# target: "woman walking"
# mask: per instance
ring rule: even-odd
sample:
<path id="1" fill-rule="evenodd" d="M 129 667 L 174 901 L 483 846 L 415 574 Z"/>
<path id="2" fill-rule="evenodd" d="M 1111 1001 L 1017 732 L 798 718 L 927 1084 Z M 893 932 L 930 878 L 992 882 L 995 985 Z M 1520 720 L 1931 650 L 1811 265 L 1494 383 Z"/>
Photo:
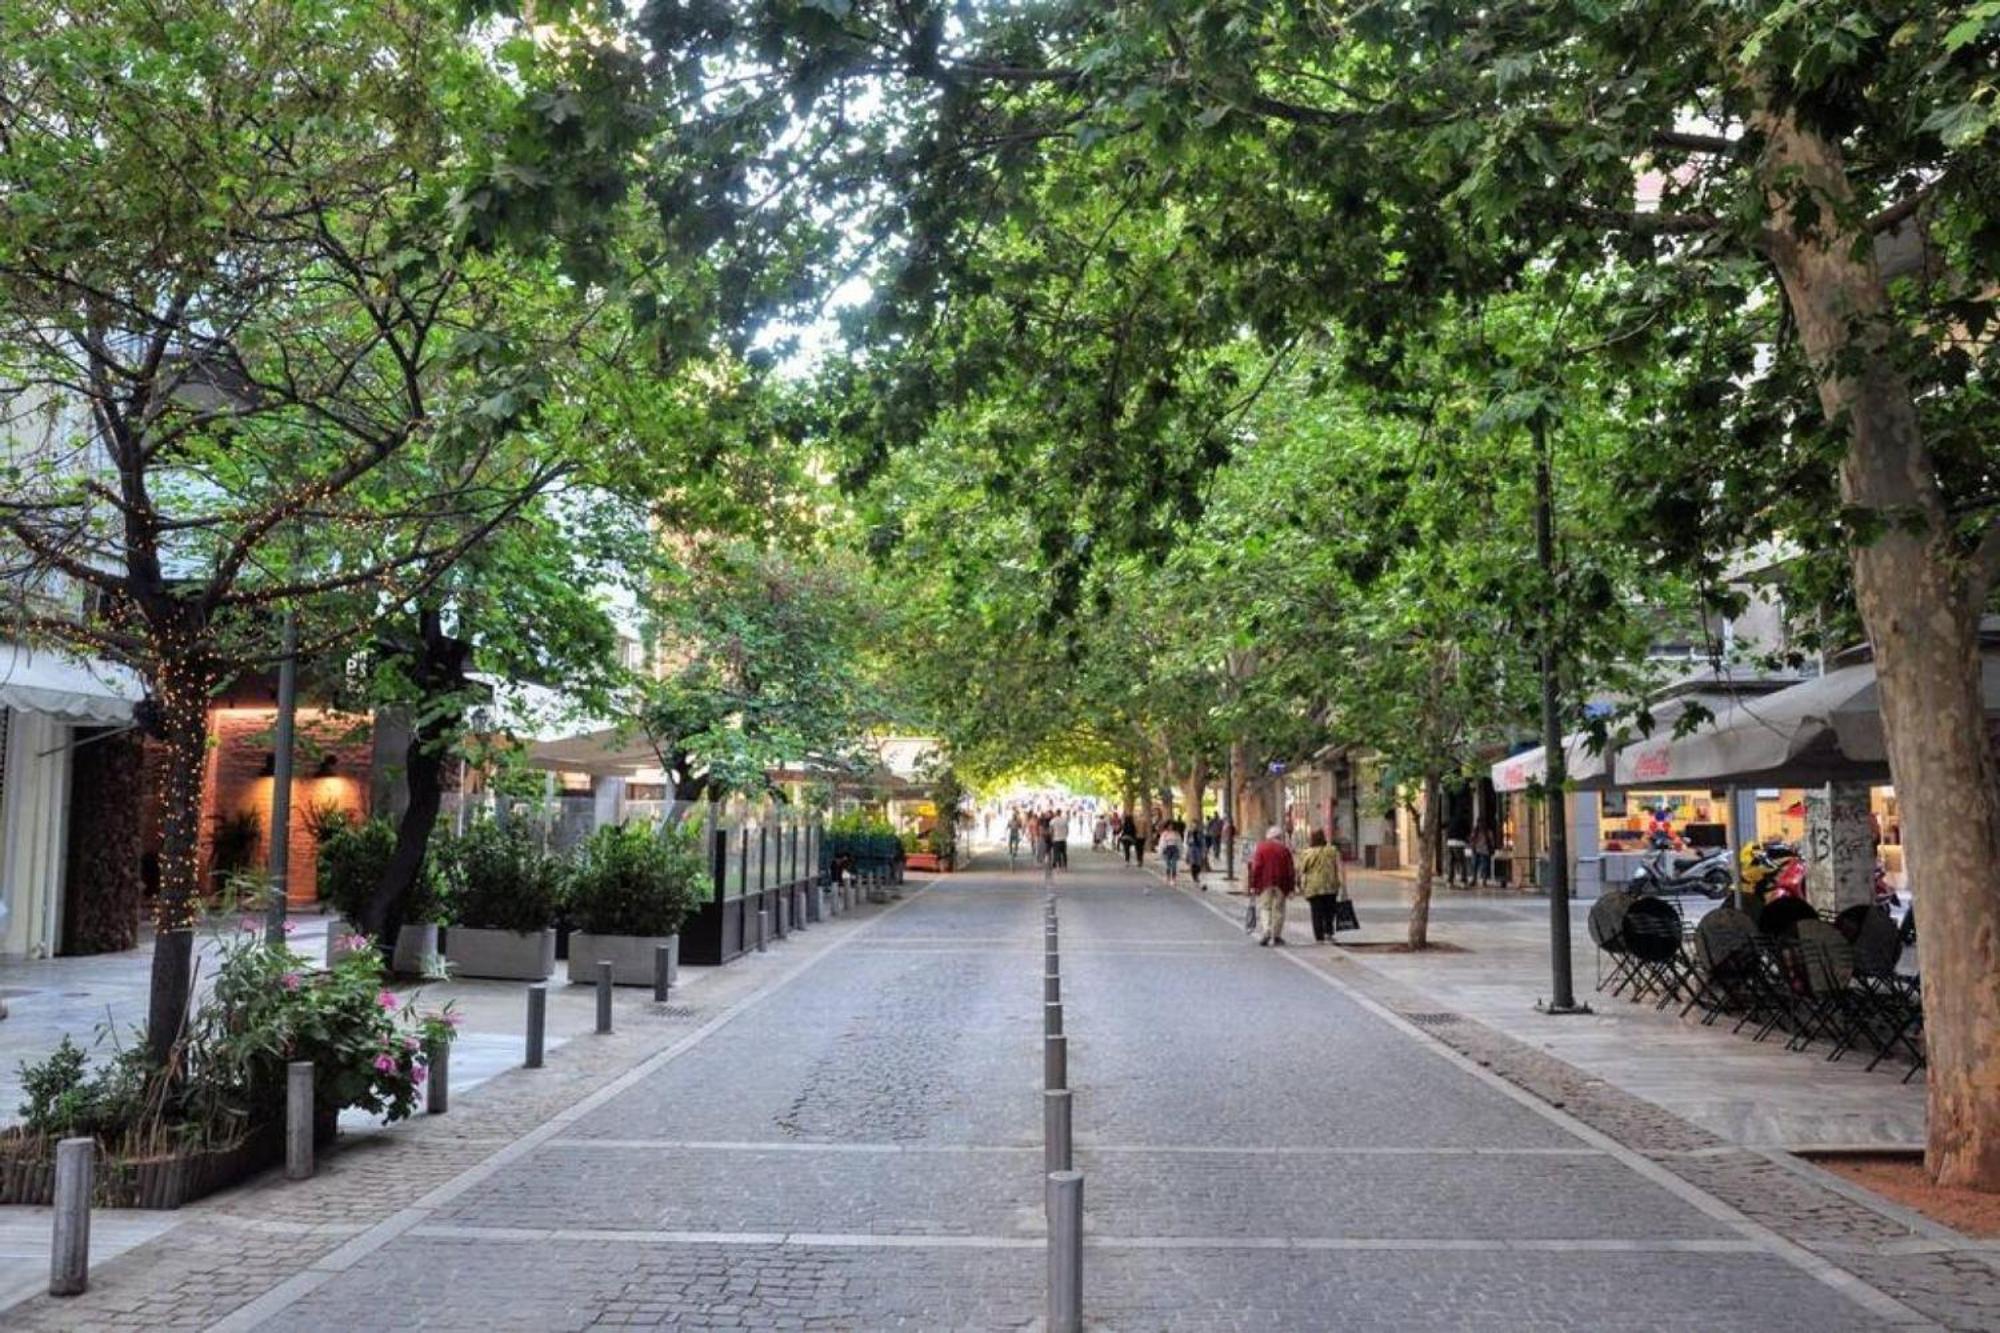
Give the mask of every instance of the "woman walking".
<path id="1" fill-rule="evenodd" d="M 1179 867 L 1183 844 L 1179 820 L 1168 822 L 1159 834 L 1158 851 L 1164 864 L 1167 882 L 1171 885 L 1177 884 Z"/>
<path id="2" fill-rule="evenodd" d="M 1307 897 L 1315 942 L 1337 942 L 1335 929 L 1336 905 L 1345 891 L 1343 870 L 1338 847 L 1330 846 L 1325 831 L 1317 829 L 1310 834 L 1309 846 L 1299 860 L 1299 873 L 1302 890 Z"/>

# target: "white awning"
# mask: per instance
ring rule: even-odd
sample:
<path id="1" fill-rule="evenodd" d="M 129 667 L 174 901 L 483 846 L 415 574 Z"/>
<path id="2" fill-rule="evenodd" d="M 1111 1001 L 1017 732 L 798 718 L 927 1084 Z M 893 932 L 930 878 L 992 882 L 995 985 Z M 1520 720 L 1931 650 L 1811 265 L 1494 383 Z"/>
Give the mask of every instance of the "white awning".
<path id="1" fill-rule="evenodd" d="M 529 764 L 537 769 L 580 772 L 601 776 L 628 776 L 661 769 L 657 752 L 643 731 L 635 726 L 626 728 L 606 728 L 584 734 L 538 741 L 529 746 Z"/>
<path id="2" fill-rule="evenodd" d="M 0 641 L 0 706 L 53 717 L 66 723 L 88 725 L 120 725 L 132 722 L 134 703 L 144 696 L 143 681 L 130 669 L 97 659 L 79 659 L 51 649 L 35 649 Z"/>

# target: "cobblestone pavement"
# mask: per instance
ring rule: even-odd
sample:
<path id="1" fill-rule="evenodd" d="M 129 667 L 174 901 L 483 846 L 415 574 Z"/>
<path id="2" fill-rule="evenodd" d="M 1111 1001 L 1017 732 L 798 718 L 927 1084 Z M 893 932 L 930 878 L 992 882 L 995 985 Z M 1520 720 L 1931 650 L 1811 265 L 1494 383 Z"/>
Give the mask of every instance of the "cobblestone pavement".
<path id="1" fill-rule="evenodd" d="M 4 1319 L 20 1328 L 537 1329 L 669 1325 L 686 1328 L 1027 1328 L 1042 1315 L 1046 1233 L 1040 1205 L 1041 877 L 1003 872 L 952 876 L 892 907 L 856 913 L 719 974 L 672 1014 L 624 998 L 617 1037 L 572 1041 L 540 1073 L 506 1073 L 462 1098 L 449 1116 L 398 1128 L 297 1187 L 269 1180 L 195 1210 L 183 1227 L 106 1265 L 85 1298 L 20 1306 Z M 1912 1308 L 1895 1298 L 1905 1265 L 1935 1260 L 1994 1278 L 1982 1256 L 1754 1156 L 1741 1163 L 1688 1128 L 1635 1119 L 1626 1137 L 1663 1136 L 1649 1154 L 1528 1084 L 1532 1052 L 1455 1050 L 1399 1016 L 1399 1008 L 1293 950 L 1259 950 L 1208 904 L 1084 856 L 1060 885 L 1063 985 L 1080 1168 L 1086 1173 L 1086 1312 L 1093 1327 L 1128 1329 L 1859 1329 L 1986 1324 L 1982 1306 Z M 1800 1244 L 1799 1228 L 1838 1234 L 1839 1244 Z"/>

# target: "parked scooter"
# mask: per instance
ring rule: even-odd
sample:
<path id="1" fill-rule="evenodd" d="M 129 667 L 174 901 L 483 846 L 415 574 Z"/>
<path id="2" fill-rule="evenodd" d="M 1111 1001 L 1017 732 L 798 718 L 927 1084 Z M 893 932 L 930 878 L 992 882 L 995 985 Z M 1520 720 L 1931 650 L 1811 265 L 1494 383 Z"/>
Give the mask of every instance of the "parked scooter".
<path id="1" fill-rule="evenodd" d="M 1770 891 L 1777 877 L 1786 866 L 1798 861 L 1800 854 L 1797 845 L 1777 838 L 1765 841 L 1747 843 L 1739 854 L 1739 879 L 1744 899 L 1760 903 Z"/>
<path id="2" fill-rule="evenodd" d="M 1641 894 L 1673 896 L 1697 893 L 1713 899 L 1720 899 L 1730 890 L 1735 878 L 1728 849 L 1724 847 L 1705 850 L 1691 856 L 1677 855 L 1663 848 L 1636 867 L 1631 882 L 1632 891 Z"/>
<path id="3" fill-rule="evenodd" d="M 1784 897 L 1806 898 L 1807 864 L 1805 858 L 1794 853 L 1793 857 L 1781 866 L 1766 892 L 1761 895 L 1763 901 Z M 1901 897 L 1889 886 L 1885 867 L 1879 859 L 1875 863 L 1872 883 L 1874 904 L 1892 911 L 1901 906 Z"/>

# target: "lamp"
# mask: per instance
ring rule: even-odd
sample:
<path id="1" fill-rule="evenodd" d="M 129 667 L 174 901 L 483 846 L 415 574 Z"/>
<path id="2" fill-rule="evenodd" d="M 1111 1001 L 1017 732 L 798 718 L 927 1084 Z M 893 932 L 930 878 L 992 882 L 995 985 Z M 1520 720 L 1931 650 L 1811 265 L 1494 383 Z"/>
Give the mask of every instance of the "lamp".
<path id="1" fill-rule="evenodd" d="M 315 777 L 323 778 L 335 776 L 337 765 L 337 755 L 331 751 L 321 755 L 316 771 Z"/>
<path id="2" fill-rule="evenodd" d="M 275 751 L 266 751 L 263 755 L 260 768 L 257 775 L 261 777 L 275 777 Z"/>

